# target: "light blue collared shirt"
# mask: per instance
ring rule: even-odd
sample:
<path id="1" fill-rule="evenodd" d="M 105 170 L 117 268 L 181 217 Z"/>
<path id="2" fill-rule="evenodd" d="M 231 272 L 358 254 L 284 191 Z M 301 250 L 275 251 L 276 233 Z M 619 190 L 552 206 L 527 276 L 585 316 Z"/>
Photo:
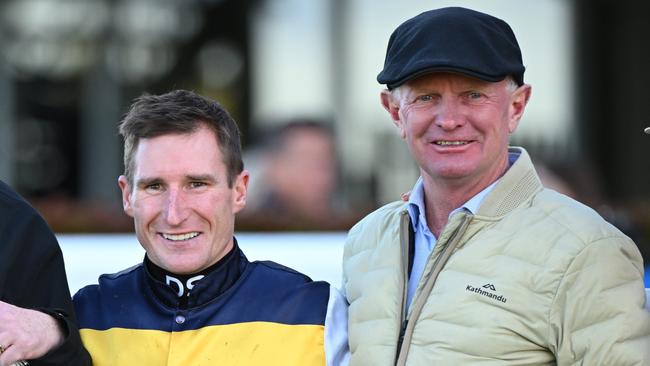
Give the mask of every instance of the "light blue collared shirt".
<path id="1" fill-rule="evenodd" d="M 413 227 L 414 232 L 415 246 L 412 270 L 408 280 L 407 293 L 407 308 L 409 308 L 428 258 L 437 242 L 437 239 L 430 230 L 427 223 L 426 218 L 424 199 L 424 188 L 422 179 L 420 177 L 414 186 L 411 192 L 407 208 Z M 449 217 L 459 211 L 464 210 L 470 213 L 475 214 L 485 198 L 492 190 L 499 180 L 497 180 L 470 199 L 460 207 L 455 209 L 450 213 Z M 509 165 L 512 166 L 519 156 L 517 152 L 509 152 Z"/>

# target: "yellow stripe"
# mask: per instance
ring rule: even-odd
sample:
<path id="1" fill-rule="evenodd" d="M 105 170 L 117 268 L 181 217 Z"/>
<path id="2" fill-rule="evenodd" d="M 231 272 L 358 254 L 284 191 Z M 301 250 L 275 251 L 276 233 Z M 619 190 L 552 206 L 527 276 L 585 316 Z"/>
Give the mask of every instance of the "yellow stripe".
<path id="1" fill-rule="evenodd" d="M 293 365 L 300 366 L 325 365 L 324 340 L 324 327 L 319 325 L 289 325 L 265 322 L 250 322 L 245 323 L 205 327 L 201 329 L 170 333 L 161 331 L 114 328 L 103 331 L 82 328 L 81 334 L 84 344 L 93 357 L 93 366 L 145 365 L 149 366 L 166 365 L 170 366 L 209 365 L 231 365 L 246 366 L 250 365 L 283 366 Z"/>

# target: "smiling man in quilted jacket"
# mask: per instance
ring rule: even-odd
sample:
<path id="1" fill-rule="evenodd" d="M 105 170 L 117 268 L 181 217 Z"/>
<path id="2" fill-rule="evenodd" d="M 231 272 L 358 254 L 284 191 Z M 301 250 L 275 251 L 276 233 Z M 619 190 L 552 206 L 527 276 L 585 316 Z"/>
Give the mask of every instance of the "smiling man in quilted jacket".
<path id="1" fill-rule="evenodd" d="M 390 37 L 384 67 L 377 80 L 388 87 L 381 92 L 381 101 L 419 167 L 421 176 L 414 186 L 408 202 L 395 202 L 376 210 L 351 229 L 344 253 L 343 289 L 349 302 L 349 338 L 353 365 L 650 365 L 650 313 L 644 310 L 643 263 L 636 244 L 588 207 L 542 186 L 527 152 L 521 147 L 509 147 L 509 135 L 515 131 L 531 95 L 531 86 L 525 83 L 522 55 L 513 31 L 504 21 L 483 13 L 457 7 L 427 11 L 401 24 Z"/>

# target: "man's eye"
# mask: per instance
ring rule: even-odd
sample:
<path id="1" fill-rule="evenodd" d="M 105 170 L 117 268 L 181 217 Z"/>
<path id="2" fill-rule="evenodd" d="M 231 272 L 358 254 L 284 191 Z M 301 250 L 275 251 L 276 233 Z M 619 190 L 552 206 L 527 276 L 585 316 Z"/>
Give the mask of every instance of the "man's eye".
<path id="1" fill-rule="evenodd" d="M 155 184 L 149 184 L 145 186 L 145 189 L 151 191 L 157 191 L 161 189 L 162 188 L 161 184 L 157 183 L 153 183 Z"/>
<path id="2" fill-rule="evenodd" d="M 469 92 L 468 94 L 468 98 L 472 100 L 480 99 L 482 96 L 482 94 L 478 92 Z"/>
<path id="3" fill-rule="evenodd" d="M 417 96 L 417 101 L 426 102 L 430 101 L 434 98 L 430 95 L 423 95 L 418 97 Z"/>
<path id="4" fill-rule="evenodd" d="M 191 182 L 190 185 L 191 188 L 198 188 L 202 187 L 206 185 L 204 182 Z"/>

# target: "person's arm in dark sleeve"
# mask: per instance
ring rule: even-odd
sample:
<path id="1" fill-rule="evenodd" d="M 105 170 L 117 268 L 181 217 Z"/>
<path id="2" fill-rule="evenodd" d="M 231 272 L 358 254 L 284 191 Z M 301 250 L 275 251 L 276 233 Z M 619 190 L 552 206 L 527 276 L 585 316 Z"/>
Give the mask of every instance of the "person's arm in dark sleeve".
<path id="1" fill-rule="evenodd" d="M 0 300 L 21 308 L 37 310 L 54 318 L 62 336 L 58 345 L 43 354 L 39 351 L 38 358 L 29 361 L 32 366 L 65 365 L 75 366 L 91 365 L 91 358 L 82 345 L 77 326 L 66 277 L 62 253 L 55 237 L 43 219 L 27 204 L 17 204 L 12 207 L 3 207 L 0 212 L 4 218 L 0 224 L 0 234 L 3 238 L 2 249 L 3 254 L 0 260 L 2 270 L 0 289 L 1 293 Z M 34 339 L 40 335 L 30 334 Z M 20 344 L 17 344 L 15 350 L 19 349 Z"/>

